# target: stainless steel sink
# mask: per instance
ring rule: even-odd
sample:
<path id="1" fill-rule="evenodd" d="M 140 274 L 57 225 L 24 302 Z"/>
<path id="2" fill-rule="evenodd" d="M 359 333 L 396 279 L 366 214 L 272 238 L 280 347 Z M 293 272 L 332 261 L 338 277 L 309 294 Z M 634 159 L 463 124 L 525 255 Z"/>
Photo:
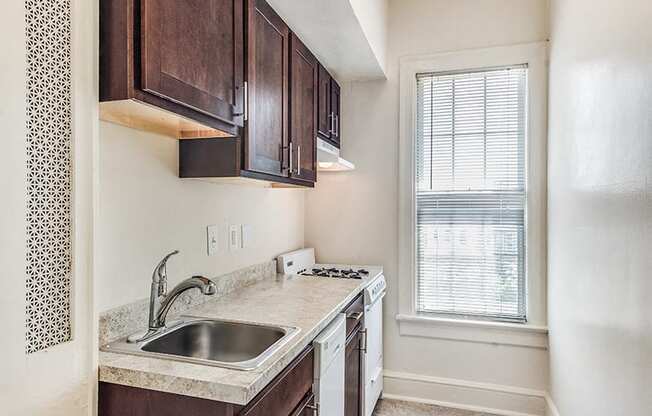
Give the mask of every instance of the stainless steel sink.
<path id="1" fill-rule="evenodd" d="M 297 328 L 276 326 L 261 325 L 239 322 L 190 317 L 182 317 L 181 321 L 144 342 L 136 343 L 129 343 L 126 338 L 120 340 L 103 347 L 104 351 L 116 352 L 160 358 L 245 370 L 255 369 L 279 349 L 297 332 Z"/>

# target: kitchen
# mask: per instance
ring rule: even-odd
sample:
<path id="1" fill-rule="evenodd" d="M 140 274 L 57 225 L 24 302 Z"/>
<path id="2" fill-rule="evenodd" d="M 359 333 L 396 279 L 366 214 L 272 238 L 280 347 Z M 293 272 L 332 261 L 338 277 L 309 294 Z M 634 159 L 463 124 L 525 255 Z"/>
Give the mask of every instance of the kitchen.
<path id="1" fill-rule="evenodd" d="M 647 273 L 650 268 L 650 94 L 651 6 L 645 1 L 531 0 L 228 0 L 11 0 L 4 3 L 1 85 L 5 100 L 0 115 L 7 132 L 1 159 L 3 200 L 0 264 L 5 265 L 0 310 L 6 322 L 0 369 L 0 414 L 15 415 L 439 415 L 649 415 L 652 405 L 645 387 L 652 371 Z"/>

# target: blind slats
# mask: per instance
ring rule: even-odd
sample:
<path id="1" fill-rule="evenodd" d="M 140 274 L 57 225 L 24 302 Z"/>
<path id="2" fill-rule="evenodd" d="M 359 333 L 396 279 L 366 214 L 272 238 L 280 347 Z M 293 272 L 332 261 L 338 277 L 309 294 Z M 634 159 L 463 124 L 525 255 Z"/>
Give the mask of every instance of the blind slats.
<path id="1" fill-rule="evenodd" d="M 418 74 L 417 79 L 417 159 L 416 168 L 417 310 L 421 312 L 522 322 L 526 320 L 525 271 L 525 142 L 527 66 L 518 66 L 480 71 L 439 74 Z"/>

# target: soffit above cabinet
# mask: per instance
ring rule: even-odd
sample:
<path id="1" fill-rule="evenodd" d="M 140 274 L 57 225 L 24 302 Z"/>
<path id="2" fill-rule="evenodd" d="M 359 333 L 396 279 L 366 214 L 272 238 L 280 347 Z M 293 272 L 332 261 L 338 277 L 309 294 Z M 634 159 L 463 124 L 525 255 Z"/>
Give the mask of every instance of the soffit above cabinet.
<path id="1" fill-rule="evenodd" d="M 275 10 L 327 68 L 337 80 L 343 81 L 386 78 L 385 67 L 387 0 L 271 0 L 267 0 Z"/>

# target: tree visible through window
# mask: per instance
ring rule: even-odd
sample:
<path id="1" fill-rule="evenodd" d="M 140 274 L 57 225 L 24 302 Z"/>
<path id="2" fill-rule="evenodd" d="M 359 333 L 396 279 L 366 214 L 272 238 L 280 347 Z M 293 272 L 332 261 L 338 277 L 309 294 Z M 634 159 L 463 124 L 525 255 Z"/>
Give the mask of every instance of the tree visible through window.
<path id="1" fill-rule="evenodd" d="M 465 317 L 524 322 L 526 318 L 525 239 L 525 208 L 526 204 L 525 155 L 527 112 L 527 66 L 515 66 L 474 71 L 417 74 L 416 201 L 417 311 Z"/>

